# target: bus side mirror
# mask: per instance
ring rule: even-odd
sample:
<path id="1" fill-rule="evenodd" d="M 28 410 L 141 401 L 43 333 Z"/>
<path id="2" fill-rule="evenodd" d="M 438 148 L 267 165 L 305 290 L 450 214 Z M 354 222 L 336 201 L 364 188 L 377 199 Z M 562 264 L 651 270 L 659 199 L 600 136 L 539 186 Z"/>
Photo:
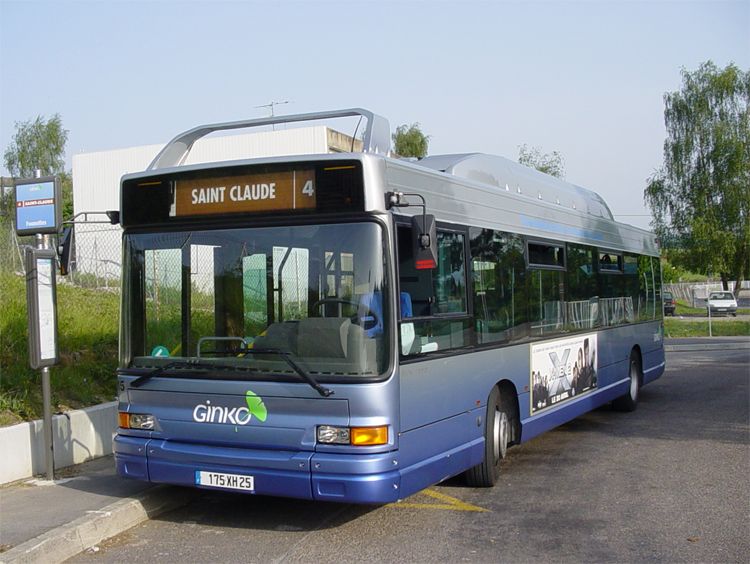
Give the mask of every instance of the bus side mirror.
<path id="1" fill-rule="evenodd" d="M 437 244 L 436 223 L 434 215 L 426 214 L 412 216 L 413 250 L 413 254 L 415 262 L 415 268 L 419 270 L 436 268 L 438 256 L 437 253 Z"/>
<path id="2" fill-rule="evenodd" d="M 118 210 L 109 210 L 105 212 L 112 225 L 116 225 L 120 223 L 120 211 Z"/>
<path id="3" fill-rule="evenodd" d="M 59 259 L 60 269 L 60 275 L 68 275 L 71 270 L 71 265 L 75 266 L 74 231 L 74 225 L 69 226 L 64 228 L 60 237 L 57 250 Z"/>

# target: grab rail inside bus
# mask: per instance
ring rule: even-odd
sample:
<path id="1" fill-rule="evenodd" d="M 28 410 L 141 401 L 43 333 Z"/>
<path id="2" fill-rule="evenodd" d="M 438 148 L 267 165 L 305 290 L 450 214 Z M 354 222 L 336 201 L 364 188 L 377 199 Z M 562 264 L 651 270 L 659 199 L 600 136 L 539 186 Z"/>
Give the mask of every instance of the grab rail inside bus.
<path id="1" fill-rule="evenodd" d="M 197 140 L 213 132 L 256 127 L 286 123 L 323 120 L 337 118 L 360 116 L 367 119 L 367 124 L 364 132 L 362 152 L 388 155 L 390 151 L 390 126 L 388 120 L 368 110 L 360 108 L 345 109 L 301 114 L 270 117 L 203 125 L 194 128 L 179 134 L 166 145 L 157 155 L 147 168 L 148 171 L 182 165 Z"/>

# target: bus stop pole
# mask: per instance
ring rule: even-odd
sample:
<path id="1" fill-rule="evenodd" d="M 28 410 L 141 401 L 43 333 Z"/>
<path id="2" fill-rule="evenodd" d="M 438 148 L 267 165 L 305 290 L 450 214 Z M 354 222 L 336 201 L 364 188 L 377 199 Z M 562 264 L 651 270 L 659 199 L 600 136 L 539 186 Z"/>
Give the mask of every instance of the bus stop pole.
<path id="1" fill-rule="evenodd" d="M 42 386 L 44 406 L 44 430 L 45 452 L 46 474 L 47 480 L 54 481 L 54 460 L 53 437 L 52 423 L 51 402 L 51 395 L 50 374 L 49 367 L 42 367 Z"/>
<path id="2" fill-rule="evenodd" d="M 41 367 L 43 406 L 43 420 L 45 453 L 46 475 L 48 480 L 54 481 L 54 452 L 51 403 L 52 404 L 51 390 L 50 371 L 49 366 Z M 43 236 L 37 234 L 37 248 L 43 249 L 46 248 Z"/>
<path id="3" fill-rule="evenodd" d="M 45 463 L 47 480 L 54 481 L 54 452 L 51 403 L 52 403 L 51 391 L 50 370 L 48 366 L 41 368 L 43 404 L 43 421 L 45 453 Z M 36 247 L 39 249 L 46 249 L 49 235 L 35 234 Z M 34 171 L 34 175 L 37 179 L 41 177 L 41 171 L 38 169 Z"/>

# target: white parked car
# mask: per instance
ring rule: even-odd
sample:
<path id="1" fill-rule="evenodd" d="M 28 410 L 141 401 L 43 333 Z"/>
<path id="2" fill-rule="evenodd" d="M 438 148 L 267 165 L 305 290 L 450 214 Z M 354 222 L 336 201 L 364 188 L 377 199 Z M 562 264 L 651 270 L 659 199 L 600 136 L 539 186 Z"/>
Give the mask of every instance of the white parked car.
<path id="1" fill-rule="evenodd" d="M 720 314 L 731 315 L 736 317 L 737 303 L 732 292 L 710 292 L 708 299 L 708 307 L 710 315 L 716 315 Z"/>

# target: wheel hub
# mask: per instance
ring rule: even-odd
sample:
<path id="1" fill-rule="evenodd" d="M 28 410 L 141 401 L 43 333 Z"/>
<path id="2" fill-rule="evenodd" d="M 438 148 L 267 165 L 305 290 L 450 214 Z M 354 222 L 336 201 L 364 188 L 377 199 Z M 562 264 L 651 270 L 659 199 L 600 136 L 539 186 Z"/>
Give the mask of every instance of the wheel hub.
<path id="1" fill-rule="evenodd" d="M 496 462 L 506 457 L 508 439 L 508 422 L 507 415 L 503 412 L 499 410 L 496 410 L 494 420 L 493 438 L 494 448 L 494 459 Z"/>

